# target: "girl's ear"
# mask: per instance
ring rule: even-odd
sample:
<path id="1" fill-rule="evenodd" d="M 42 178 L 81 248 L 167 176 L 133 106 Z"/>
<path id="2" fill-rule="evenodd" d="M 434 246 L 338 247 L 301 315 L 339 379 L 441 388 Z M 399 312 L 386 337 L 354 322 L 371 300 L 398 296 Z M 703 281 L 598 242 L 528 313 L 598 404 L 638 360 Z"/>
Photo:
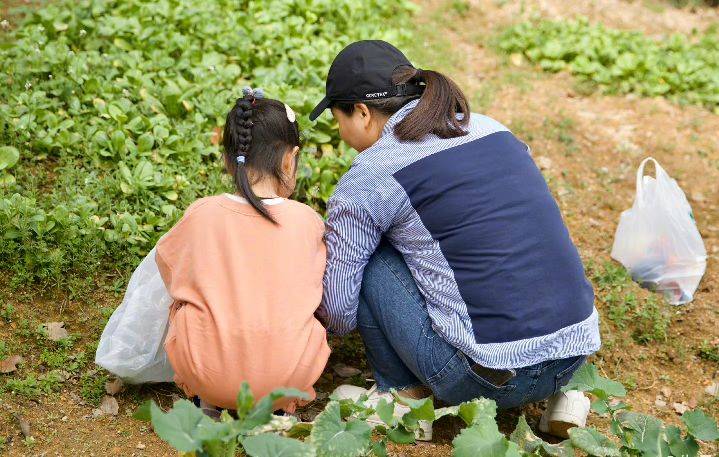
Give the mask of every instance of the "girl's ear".
<path id="1" fill-rule="evenodd" d="M 293 178 L 296 172 L 297 157 L 300 149 L 297 145 L 284 154 L 282 162 L 282 170 L 285 175 L 289 178 Z"/>

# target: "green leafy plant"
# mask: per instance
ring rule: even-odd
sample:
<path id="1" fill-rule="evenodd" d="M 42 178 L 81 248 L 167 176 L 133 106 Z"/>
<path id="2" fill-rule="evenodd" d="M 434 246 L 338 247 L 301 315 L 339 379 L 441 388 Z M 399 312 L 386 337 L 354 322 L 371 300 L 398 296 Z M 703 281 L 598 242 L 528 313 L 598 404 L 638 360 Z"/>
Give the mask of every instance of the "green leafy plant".
<path id="1" fill-rule="evenodd" d="M 416 7 L 408 0 L 270 0 L 266 1 L 134 0 L 60 0 L 26 12 L 21 23 L 6 33 L 0 52 L 0 134 L 0 269 L 9 271 L 14 284 L 38 283 L 55 287 L 73 282 L 73 288 L 87 287 L 105 262 L 111 262 L 118 271 L 130 271 L 196 198 L 231 190 L 231 182 L 223 176 L 220 137 L 226 114 L 244 85 L 264 88 L 268 96 L 286 101 L 298 114 L 304 140 L 296 197 L 322 212 L 338 178 L 348 168 L 355 153 L 339 141 L 336 124 L 326 115 L 311 124 L 306 116 L 323 94 L 325 73 L 336 53 L 350 41 L 369 38 L 384 39 L 402 45 L 410 36 L 401 26 Z"/>
<path id="2" fill-rule="evenodd" d="M 585 85 L 593 85 L 608 93 L 635 93 L 646 96 L 665 96 L 677 101 L 702 105 L 719 113 L 719 47 L 719 35 L 716 28 L 690 36 L 675 34 L 656 41 L 637 32 L 615 30 L 599 25 L 592 25 L 586 18 L 574 21 L 546 21 L 523 23 L 510 28 L 498 38 L 498 47 L 506 53 L 520 53 L 543 70 L 552 72 L 567 71 L 579 78 Z"/>
<path id="3" fill-rule="evenodd" d="M 570 439 L 552 445 L 534 434 L 522 415 L 514 431 L 508 438 L 500 432 L 496 420 L 496 404 L 491 400 L 479 398 L 453 407 L 434 409 L 432 398 L 417 400 L 403 397 L 393 391 L 393 401 L 380 400 L 374 408 L 366 405 L 366 395 L 356 401 L 331 399 L 312 423 L 302 423 L 291 417 L 272 416 L 272 405 L 276 400 L 286 397 L 306 398 L 302 392 L 290 389 L 281 389 L 270 394 L 256 404 L 247 384 L 243 385 L 238 396 L 236 418 L 224 411 L 217 422 L 206 416 L 190 402 L 182 399 L 167 414 L 150 402 L 143 404 L 134 417 L 151 421 L 157 434 L 175 448 L 188 455 L 215 457 L 231 456 L 241 449 L 249 457 L 266 457 L 278 455 L 332 457 L 386 456 L 386 443 L 408 444 L 414 442 L 420 420 L 432 422 L 446 416 L 457 416 L 467 425 L 453 440 L 453 457 L 480 456 L 505 457 L 551 456 L 565 457 L 576 456 L 577 452 L 596 457 L 644 456 L 649 457 L 678 456 L 695 457 L 699 455 L 699 441 L 710 442 L 719 440 L 719 431 L 715 420 L 698 410 L 685 413 L 682 419 L 686 430 L 664 424 L 657 418 L 629 411 L 627 404 L 615 400 L 626 395 L 626 389 L 619 383 L 600 376 L 595 365 L 585 365 L 578 370 L 564 390 L 574 389 L 589 393 L 597 399 L 591 404 L 594 411 L 610 417 L 613 439 L 592 428 L 574 428 L 569 431 Z M 399 417 L 395 416 L 395 404 L 406 405 L 410 411 Z"/>

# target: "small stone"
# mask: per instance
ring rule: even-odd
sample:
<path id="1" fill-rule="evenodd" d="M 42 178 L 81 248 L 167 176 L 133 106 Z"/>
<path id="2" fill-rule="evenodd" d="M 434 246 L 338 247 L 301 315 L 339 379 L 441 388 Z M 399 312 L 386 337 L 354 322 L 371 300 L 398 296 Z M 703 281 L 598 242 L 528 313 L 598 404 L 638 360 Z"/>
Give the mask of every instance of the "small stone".
<path id="1" fill-rule="evenodd" d="M 17 370 L 17 365 L 23 362 L 23 358 L 18 355 L 14 355 L 0 361 L 0 373 L 4 374 L 11 373 Z"/>
<path id="2" fill-rule="evenodd" d="M 672 407 L 677 414 L 682 415 L 689 410 L 689 407 L 684 403 L 678 403 L 676 402 L 672 404 Z"/>
<path id="3" fill-rule="evenodd" d="M 705 392 L 709 395 L 719 397 L 719 382 L 712 382 L 709 386 L 705 388 Z"/>
<path id="4" fill-rule="evenodd" d="M 22 433 L 24 437 L 28 438 L 31 437 L 31 431 L 29 422 L 22 417 L 22 416 L 15 414 L 14 416 Z"/>
<path id="5" fill-rule="evenodd" d="M 338 363 L 333 366 L 333 370 L 339 377 L 347 378 L 355 376 L 361 374 L 361 370 L 341 363 Z"/>
<path id="6" fill-rule="evenodd" d="M 666 398 L 668 399 L 671 397 L 672 393 L 672 389 L 666 386 L 660 389 L 661 394 Z"/>
<path id="7" fill-rule="evenodd" d="M 101 415 L 109 415 L 116 416 L 119 411 L 119 406 L 117 400 L 113 397 L 105 395 L 103 398 L 98 409 L 95 411 L 99 411 Z"/>
<path id="8" fill-rule="evenodd" d="M 551 169 L 553 164 L 552 160 L 548 157 L 544 156 L 536 156 L 535 161 L 538 167 L 542 170 L 547 170 Z"/>
<path id="9" fill-rule="evenodd" d="M 655 406 L 658 408 L 663 409 L 667 407 L 667 403 L 659 397 L 657 397 L 655 401 Z"/>
<path id="10" fill-rule="evenodd" d="M 142 450 L 146 448 L 146 445 L 142 443 L 138 443 L 136 447 L 138 449 Z"/>
<path id="11" fill-rule="evenodd" d="M 693 201 L 700 203 L 704 202 L 706 200 L 704 194 L 701 192 L 697 192 L 699 191 L 691 193 L 691 197 Z"/>
<path id="12" fill-rule="evenodd" d="M 521 53 L 512 53 L 510 56 L 510 61 L 513 65 L 518 66 L 522 66 L 524 59 Z"/>
<path id="13" fill-rule="evenodd" d="M 46 330 L 48 339 L 55 341 L 59 341 L 68 338 L 69 334 L 64 327 L 64 322 L 50 322 L 42 324 Z"/>

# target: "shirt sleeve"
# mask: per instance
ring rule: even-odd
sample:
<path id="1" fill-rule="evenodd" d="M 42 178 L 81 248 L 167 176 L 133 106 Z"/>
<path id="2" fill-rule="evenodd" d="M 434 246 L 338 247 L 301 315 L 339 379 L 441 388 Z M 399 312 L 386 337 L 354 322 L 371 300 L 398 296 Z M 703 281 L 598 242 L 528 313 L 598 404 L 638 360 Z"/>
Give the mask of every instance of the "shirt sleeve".
<path id="1" fill-rule="evenodd" d="M 323 300 L 317 315 L 325 324 L 328 330 L 339 335 L 346 334 L 355 328 L 360 289 L 364 269 L 370 257 L 378 246 L 383 232 L 364 205 L 338 199 L 329 201 L 328 210 L 327 230 L 325 236 L 327 247 L 327 265 L 324 278 Z"/>

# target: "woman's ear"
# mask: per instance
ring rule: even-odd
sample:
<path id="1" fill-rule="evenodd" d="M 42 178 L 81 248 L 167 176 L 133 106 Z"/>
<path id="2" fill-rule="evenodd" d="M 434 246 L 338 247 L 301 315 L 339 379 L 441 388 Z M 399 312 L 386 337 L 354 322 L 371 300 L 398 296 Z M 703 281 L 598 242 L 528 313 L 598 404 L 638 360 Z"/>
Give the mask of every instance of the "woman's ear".
<path id="1" fill-rule="evenodd" d="M 353 106 L 355 106 L 355 112 L 362 125 L 365 129 L 369 129 L 372 119 L 371 112 L 369 108 L 366 104 L 362 103 L 357 103 Z"/>

